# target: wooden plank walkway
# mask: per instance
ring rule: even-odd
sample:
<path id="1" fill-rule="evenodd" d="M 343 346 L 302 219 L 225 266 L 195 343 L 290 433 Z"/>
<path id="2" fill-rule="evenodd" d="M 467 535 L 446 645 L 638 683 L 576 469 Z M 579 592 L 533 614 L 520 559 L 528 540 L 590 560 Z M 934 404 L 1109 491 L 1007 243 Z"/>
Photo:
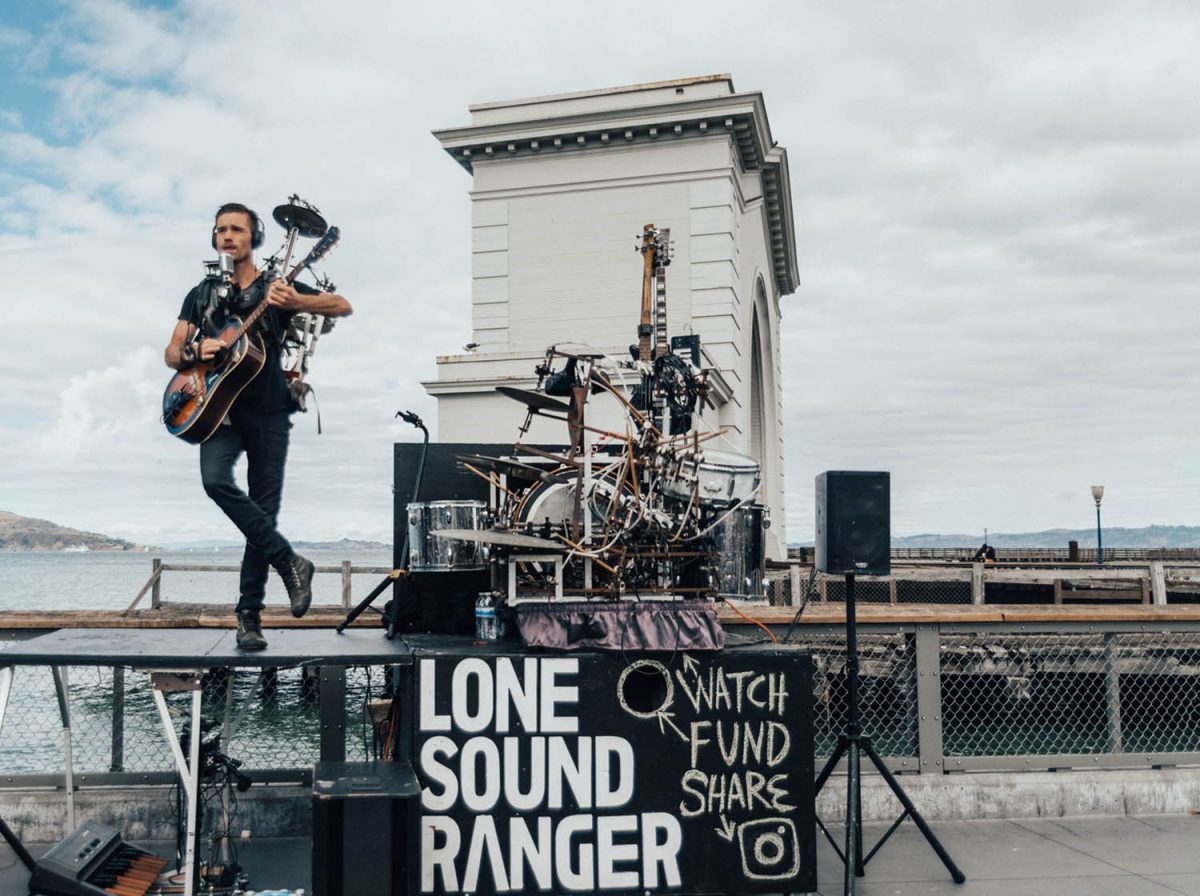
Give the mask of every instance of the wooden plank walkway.
<path id="1" fill-rule="evenodd" d="M 861 624 L 911 625 L 915 624 L 1044 623 L 1064 622 L 1139 623 L 1200 622 L 1200 605 L 1013 605 L 858 605 L 857 618 Z M 232 605 L 172 603 L 156 609 L 139 609 L 132 611 L 106 610 L 0 611 L 0 631 L 39 630 L 66 628 L 233 628 L 237 625 Z M 302 620 L 292 617 L 286 606 L 268 606 L 262 615 L 264 628 L 333 628 L 344 619 L 347 611 L 340 606 L 313 606 Z M 746 616 L 770 626 L 786 626 L 794 620 L 795 608 L 739 603 L 742 616 L 725 605 L 717 605 L 721 623 L 732 626 L 747 625 Z M 812 603 L 806 608 L 797 625 L 845 624 L 844 610 L 840 603 Z M 380 627 L 379 616 L 369 612 L 356 619 L 354 627 Z"/>

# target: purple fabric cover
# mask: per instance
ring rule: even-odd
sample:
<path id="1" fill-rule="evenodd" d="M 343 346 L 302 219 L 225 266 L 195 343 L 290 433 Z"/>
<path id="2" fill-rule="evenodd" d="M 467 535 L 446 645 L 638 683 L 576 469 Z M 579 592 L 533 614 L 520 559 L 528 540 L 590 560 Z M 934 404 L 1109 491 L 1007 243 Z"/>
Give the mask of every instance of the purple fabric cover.
<path id="1" fill-rule="evenodd" d="M 712 603 L 706 599 L 668 602 L 566 602 L 517 604 L 513 609 L 518 632 L 527 646 L 566 650 L 589 648 L 628 651 L 721 650 L 725 644 L 725 636 Z"/>

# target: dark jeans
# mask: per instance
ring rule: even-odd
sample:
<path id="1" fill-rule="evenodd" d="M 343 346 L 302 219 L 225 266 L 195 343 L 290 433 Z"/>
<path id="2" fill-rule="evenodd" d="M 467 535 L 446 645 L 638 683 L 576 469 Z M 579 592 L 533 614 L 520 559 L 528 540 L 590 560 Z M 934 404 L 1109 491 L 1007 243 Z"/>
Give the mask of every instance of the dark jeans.
<path id="1" fill-rule="evenodd" d="M 200 462 L 202 481 L 205 491 L 245 536 L 246 544 L 241 568 L 240 594 L 236 610 L 262 610 L 269 565 L 278 566 L 290 558 L 293 552 L 290 544 L 275 528 L 280 505 L 291 422 L 287 415 L 270 415 L 247 419 L 234 417 L 232 425 L 221 424 L 213 435 L 201 445 Z M 234 467 L 243 450 L 248 458 L 247 476 L 248 494 L 240 489 L 234 480 Z"/>

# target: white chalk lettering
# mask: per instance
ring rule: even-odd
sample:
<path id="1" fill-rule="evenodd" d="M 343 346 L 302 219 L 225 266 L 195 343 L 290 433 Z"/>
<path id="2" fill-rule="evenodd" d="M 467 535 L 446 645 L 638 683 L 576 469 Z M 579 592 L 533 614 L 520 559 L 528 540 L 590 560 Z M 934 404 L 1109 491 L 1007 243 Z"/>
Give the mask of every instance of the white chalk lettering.
<path id="1" fill-rule="evenodd" d="M 556 737 L 549 740 L 547 757 L 548 783 L 547 804 L 550 809 L 563 809 L 564 782 L 568 787 L 579 809 L 588 809 L 592 807 L 592 737 L 579 737 L 577 743 L 578 759 L 572 756 L 569 747 L 563 738 Z"/>
<path id="2" fill-rule="evenodd" d="M 722 667 L 709 668 L 706 675 L 698 669 L 690 682 L 684 669 L 677 669 L 675 673 L 676 680 L 696 712 L 719 710 L 724 710 L 743 713 L 746 703 L 780 717 L 784 715 L 787 693 L 784 673 L 758 673 L 751 671 L 727 672 Z M 765 686 L 768 694 L 765 699 L 761 696 L 761 689 Z"/>
<path id="3" fill-rule="evenodd" d="M 418 716 L 421 731 L 449 731 L 453 728 L 472 734 L 492 729 L 498 733 L 508 733 L 517 724 L 528 734 L 544 733 L 578 733 L 578 717 L 565 708 L 578 702 L 578 686 L 564 683 L 566 677 L 578 674 L 578 658 L 525 658 L 519 668 L 511 658 L 497 657 L 495 669 L 484 659 L 470 656 L 456 663 L 450 678 L 450 715 L 441 714 L 436 711 L 439 682 L 436 660 L 420 659 L 420 676 Z"/>
<path id="4" fill-rule="evenodd" d="M 637 815 L 596 816 L 591 814 L 574 814 L 559 818 L 543 816 L 532 818 L 475 815 L 466 838 L 455 821 L 445 816 L 427 816 L 422 819 L 421 891 L 430 893 L 440 887 L 447 892 L 475 892 L 490 872 L 497 891 L 526 889 L 526 868 L 540 890 L 559 888 L 566 891 L 654 889 L 681 886 L 679 855 L 682 845 L 682 829 L 678 819 L 667 813 L 654 812 Z"/>
<path id="5" fill-rule="evenodd" d="M 707 729 L 712 727 L 712 723 L 707 721 L 699 721 L 690 723 L 690 729 L 689 736 L 691 760 L 690 765 L 694 768 L 698 763 L 698 754 L 701 746 L 711 743 L 709 739 L 700 737 L 700 733 L 702 729 Z"/>
<path id="6" fill-rule="evenodd" d="M 529 786 L 528 791 L 521 791 L 521 778 L 522 758 L 520 748 L 521 741 L 515 737 L 508 737 L 503 740 L 504 760 L 504 792 L 505 798 L 510 807 L 519 811 L 530 811 L 540 806 L 545 798 L 546 782 L 546 739 L 542 737 L 529 738 Z"/>
<path id="7" fill-rule="evenodd" d="M 458 747 L 450 738 L 443 736 L 435 736 L 424 742 L 420 754 L 421 767 L 426 776 L 441 786 L 441 793 L 435 793 L 429 786 L 422 789 L 422 806 L 427 809 L 438 811 L 447 811 L 458 799 L 458 780 L 453 770 L 439 761 L 437 757 L 441 754 L 451 759 L 458 753 Z"/>
<path id="8" fill-rule="evenodd" d="M 420 662 L 421 670 L 420 674 L 419 719 L 421 731 L 451 731 L 451 719 L 449 715 L 438 715 L 435 710 L 436 661 L 432 659 L 422 659 Z"/>
<path id="9" fill-rule="evenodd" d="M 680 782 L 683 798 L 679 804 L 679 814 L 684 817 L 694 817 L 706 814 L 716 814 L 733 810 L 787 812 L 795 807 L 788 801 L 790 797 L 786 774 L 777 774 L 769 778 L 760 771 L 751 770 L 733 772 L 709 773 L 692 767 L 684 773 Z"/>
<path id="10" fill-rule="evenodd" d="M 473 737 L 465 743 L 461 752 L 460 771 L 460 784 L 462 800 L 468 809 L 477 812 L 489 812 L 497 803 L 501 792 L 500 759 L 498 745 L 487 737 Z"/>
<path id="11" fill-rule="evenodd" d="M 421 879 L 422 892 L 432 892 L 436 886 L 435 874 L 440 871 L 443 889 L 452 892 L 459 890 L 457 873 L 454 862 L 461 847 L 461 836 L 457 823 L 448 817 L 436 816 L 424 816 L 421 821 L 422 862 Z M 438 833 L 443 835 L 440 839 Z"/>
<path id="12" fill-rule="evenodd" d="M 455 667 L 452 678 L 452 712 L 455 724 L 462 730 L 469 733 L 481 732 L 492 724 L 494 709 L 494 680 L 491 666 L 481 658 L 469 658 L 461 661 Z M 474 693 L 476 707 L 474 714 L 470 712 L 472 689 Z"/>
<path id="13" fill-rule="evenodd" d="M 678 859 L 678 854 L 682 844 L 682 830 L 678 819 L 666 813 L 644 813 L 642 817 L 641 845 L 642 859 L 642 887 L 651 890 L 659 888 L 659 873 L 661 869 L 664 886 L 679 887 L 681 880 Z M 660 831 L 664 836 L 659 839 Z"/>
<path id="14" fill-rule="evenodd" d="M 417 750 L 423 812 L 420 831 L 422 892 L 470 893 L 492 889 L 499 893 L 536 889 L 575 893 L 647 890 L 681 886 L 682 827 L 677 817 L 666 812 L 633 813 L 636 763 L 632 742 L 618 735 L 579 735 L 579 658 L 463 658 L 448 666 L 447 661 L 419 660 L 418 718 L 422 731 L 429 732 Z M 698 771 L 684 814 L 703 814 L 717 803 L 730 803 L 725 790 L 714 797 L 711 777 Z M 693 722 L 690 736 L 672 724 L 679 736 L 689 740 L 693 761 L 713 754 L 713 721 Z M 716 722 L 720 753 L 736 760 L 746 752 L 747 731 Z M 744 685 L 736 675 L 718 687 L 714 678 L 709 688 L 732 707 Z M 770 753 L 771 731 L 755 733 L 759 750 Z M 764 777 L 757 787 L 765 796 L 771 793 Z"/>
<path id="15" fill-rule="evenodd" d="M 496 711 L 495 730 L 499 733 L 508 733 L 510 729 L 510 706 L 515 709 L 522 728 L 528 733 L 538 730 L 537 714 L 538 704 L 538 662 L 536 658 L 525 658 L 523 665 L 523 672 L 519 677 L 511 659 L 500 656 L 496 666 Z"/>
<path id="16" fill-rule="evenodd" d="M 592 844 L 581 840 L 578 844 L 577 861 L 574 861 L 572 835 L 591 831 L 594 820 L 591 815 L 573 815 L 563 818 L 558 827 L 555 845 L 555 860 L 557 876 L 562 886 L 567 890 L 580 891 L 589 891 L 594 889 L 594 848 Z"/>
<path id="17" fill-rule="evenodd" d="M 639 874 L 636 868 L 629 870 L 617 870 L 615 866 L 624 863 L 636 863 L 638 856 L 638 847 L 636 843 L 617 843 L 614 838 L 616 834 L 637 831 L 638 819 L 636 815 L 624 815 L 620 816 L 598 816 L 597 821 L 597 841 L 596 846 L 597 864 L 597 881 L 599 889 L 636 889 L 639 884 Z"/>
<path id="18" fill-rule="evenodd" d="M 571 704 L 578 703 L 578 686 L 557 684 L 559 676 L 577 675 L 579 662 L 577 658 L 543 658 L 541 662 L 543 677 L 543 683 L 540 689 L 541 700 L 540 713 L 540 731 L 548 733 L 578 733 L 578 717 L 573 715 L 565 716 L 558 716 L 556 710 L 558 703 Z"/>
<path id="19" fill-rule="evenodd" d="M 537 818 L 537 836 L 535 840 L 529 829 L 526 820 L 518 816 L 509 819 L 510 843 L 509 861 L 510 869 L 510 883 L 513 890 L 519 891 L 524 889 L 524 867 L 528 866 L 539 888 L 546 891 L 552 887 L 552 820 L 546 816 Z"/>
<path id="20" fill-rule="evenodd" d="M 624 738 L 613 736 L 596 736 L 595 741 L 595 808 L 616 808 L 624 805 L 630 801 L 633 795 L 634 776 L 633 772 L 634 760 L 632 745 Z"/>
<path id="21" fill-rule="evenodd" d="M 472 833 L 462 884 L 463 891 L 474 892 L 478 887 L 483 851 L 487 850 L 488 866 L 494 879 L 496 890 L 502 892 L 509 889 L 503 854 L 493 817 L 489 815 L 481 815 L 476 818 Z"/>

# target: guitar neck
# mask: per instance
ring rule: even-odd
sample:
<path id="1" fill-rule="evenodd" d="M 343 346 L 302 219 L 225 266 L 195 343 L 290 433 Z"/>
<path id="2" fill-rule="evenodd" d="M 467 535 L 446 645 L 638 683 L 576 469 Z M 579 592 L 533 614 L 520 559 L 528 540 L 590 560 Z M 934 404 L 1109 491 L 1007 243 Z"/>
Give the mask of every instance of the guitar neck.
<path id="1" fill-rule="evenodd" d="M 337 227 L 331 227 L 327 233 L 306 257 L 292 268 L 282 279 L 290 286 L 303 270 L 323 256 L 334 246 L 340 237 L 340 233 Z M 265 295 L 262 300 L 246 318 L 242 325 L 237 331 L 235 339 L 241 339 L 266 311 L 270 304 Z M 292 242 L 289 242 L 287 256 L 284 262 L 285 267 L 290 258 Z"/>
<path id="2" fill-rule="evenodd" d="M 660 356 L 668 351 L 666 294 L 665 267 L 659 266 L 655 272 L 656 295 L 655 314 L 656 354 Z"/>
<path id="3" fill-rule="evenodd" d="M 647 363 L 651 360 L 653 332 L 653 290 L 655 263 L 653 245 L 646 239 L 642 248 L 644 264 L 641 315 L 638 331 L 639 335 L 639 360 Z M 647 236 L 652 230 L 653 225 L 647 225 L 646 230 Z"/>

